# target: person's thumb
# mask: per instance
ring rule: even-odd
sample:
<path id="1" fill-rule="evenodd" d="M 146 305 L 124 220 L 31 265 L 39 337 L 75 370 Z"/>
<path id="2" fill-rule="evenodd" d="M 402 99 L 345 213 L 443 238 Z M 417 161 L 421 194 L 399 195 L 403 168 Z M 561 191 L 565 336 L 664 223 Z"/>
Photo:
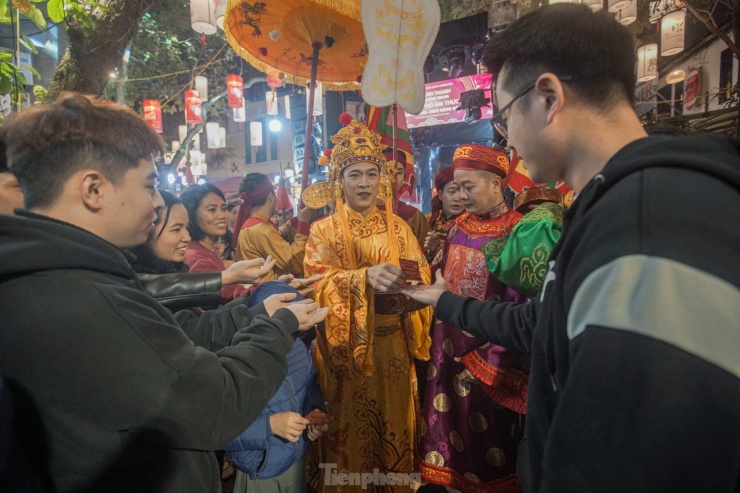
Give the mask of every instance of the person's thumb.
<path id="1" fill-rule="evenodd" d="M 280 293 L 282 294 L 278 294 L 279 300 L 282 302 L 288 302 L 292 300 L 296 297 L 296 293 Z"/>

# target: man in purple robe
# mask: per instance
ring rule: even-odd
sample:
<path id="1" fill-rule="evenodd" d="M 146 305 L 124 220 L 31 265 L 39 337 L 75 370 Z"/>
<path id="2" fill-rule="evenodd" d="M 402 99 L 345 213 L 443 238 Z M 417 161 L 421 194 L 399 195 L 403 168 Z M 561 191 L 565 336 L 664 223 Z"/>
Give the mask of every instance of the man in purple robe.
<path id="1" fill-rule="evenodd" d="M 422 477 L 425 481 L 469 492 L 519 492 L 521 488 L 516 473 L 516 450 L 520 437 L 520 420 L 527 387 L 518 390 L 510 388 L 512 374 L 521 375 L 522 353 L 488 343 L 446 323 L 437 322 L 432 333 L 431 355 L 426 383 L 420 451 Z M 493 277 L 488 270 L 482 249 L 483 243 L 508 234 L 523 215 L 506 208 L 500 184 L 510 170 L 509 156 L 502 150 L 480 145 L 463 145 L 457 149 L 453 158 L 454 180 L 460 187 L 460 197 L 467 212 L 458 217 L 444 245 L 443 274 L 449 290 L 462 296 L 470 296 L 483 300 L 525 302 L 524 296 Z M 501 391 L 493 401 L 477 384 L 477 380 L 491 387 L 501 386 Z"/>

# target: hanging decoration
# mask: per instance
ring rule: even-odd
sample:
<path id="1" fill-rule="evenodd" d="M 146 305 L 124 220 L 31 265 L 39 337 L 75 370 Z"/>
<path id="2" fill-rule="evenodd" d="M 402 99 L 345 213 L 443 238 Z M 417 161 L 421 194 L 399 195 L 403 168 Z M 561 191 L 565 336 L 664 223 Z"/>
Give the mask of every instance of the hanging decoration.
<path id="1" fill-rule="evenodd" d="M 227 0 L 214 0 L 214 15 L 217 27 L 223 30 L 223 27 L 226 10 L 227 4 Z"/>
<path id="2" fill-rule="evenodd" d="M 202 123 L 202 101 L 198 92 L 194 90 L 188 90 L 184 92 L 185 106 L 185 112 L 186 122 L 192 124 L 198 124 Z"/>
<path id="3" fill-rule="evenodd" d="M 207 144 L 209 149 L 214 149 L 221 148 L 221 143 L 219 129 L 219 124 L 216 122 L 206 122 Z"/>
<path id="4" fill-rule="evenodd" d="M 266 105 L 266 109 L 267 115 L 273 116 L 278 115 L 278 101 L 277 96 L 274 90 L 269 90 L 265 92 Z"/>
<path id="5" fill-rule="evenodd" d="M 143 108 L 144 118 L 147 123 L 156 133 L 163 133 L 163 125 L 161 105 L 159 101 L 147 99 L 143 101 Z"/>
<path id="6" fill-rule="evenodd" d="M 250 124 L 250 145 L 254 147 L 258 147 L 262 146 L 263 142 L 262 137 L 263 132 L 262 123 L 258 121 L 251 121 Z"/>
<path id="7" fill-rule="evenodd" d="M 323 114 L 323 87 L 321 82 L 316 82 L 314 91 L 308 90 L 306 91 L 307 101 L 307 105 L 310 109 L 310 99 L 312 94 L 314 95 L 313 104 L 313 109 L 312 116 L 319 116 Z"/>
<path id="8" fill-rule="evenodd" d="M 672 56 L 684 50 L 685 26 L 686 9 L 681 9 L 664 16 L 661 20 L 661 37 L 660 52 L 661 56 Z"/>
<path id="9" fill-rule="evenodd" d="M 608 0 L 608 11 L 612 13 L 616 13 L 626 8 L 632 0 Z"/>
<path id="10" fill-rule="evenodd" d="M 583 0 L 583 5 L 585 5 L 589 7 L 593 12 L 599 11 L 603 9 L 603 0 Z"/>
<path id="11" fill-rule="evenodd" d="M 277 72 L 269 72 L 267 75 L 267 83 L 268 87 L 270 87 L 274 89 L 279 88 L 283 86 L 282 81 L 279 76 L 280 74 Z M 282 75 L 284 79 L 284 74 L 282 74 Z"/>
<path id="12" fill-rule="evenodd" d="M 243 78 L 239 75 L 231 74 L 227 76 L 227 90 L 228 106 L 231 108 L 237 108 L 241 107 L 244 98 L 243 91 Z"/>
<path id="13" fill-rule="evenodd" d="M 657 66 L 658 58 L 658 48 L 657 44 L 650 44 L 640 47 L 637 51 L 638 64 L 637 67 L 637 82 L 647 82 L 656 79 L 658 74 Z"/>
<path id="14" fill-rule="evenodd" d="M 214 0 L 190 0 L 190 6 L 191 26 L 193 30 L 203 35 L 210 35 L 216 33 L 217 27 L 214 12 Z"/>
<path id="15" fill-rule="evenodd" d="M 187 135 L 188 131 L 187 125 L 179 125 L 178 127 L 178 131 L 179 143 L 183 143 Z"/>
<path id="16" fill-rule="evenodd" d="M 192 137 L 191 142 L 191 149 L 200 151 L 201 149 L 201 141 L 200 134 L 203 132 L 198 132 Z"/>
<path id="17" fill-rule="evenodd" d="M 203 76 L 196 76 L 194 79 L 194 83 L 195 89 L 199 94 L 202 102 L 208 101 L 208 81 L 207 77 Z"/>
<path id="18" fill-rule="evenodd" d="M 220 146 L 219 148 L 226 148 L 226 128 L 221 126 L 219 126 L 218 131 L 219 132 Z"/>
<path id="19" fill-rule="evenodd" d="M 363 28 L 367 36 L 369 56 L 362 75 L 362 98 L 369 104 L 376 107 L 384 107 L 396 104 L 409 113 L 416 115 L 423 110 L 425 99 L 425 79 L 423 67 L 440 28 L 441 14 L 438 2 L 406 2 L 402 0 L 363 0 L 361 6 Z"/>
<path id="20" fill-rule="evenodd" d="M 617 20 L 623 25 L 629 25 L 637 20 L 637 1 L 633 0 L 625 8 L 618 11 L 616 15 Z"/>
<path id="21" fill-rule="evenodd" d="M 177 140 L 173 140 L 171 143 L 171 152 L 177 152 L 180 148 L 180 142 Z"/>
<path id="22" fill-rule="evenodd" d="M 242 103 L 241 107 L 232 109 L 233 113 L 233 121 L 240 123 L 246 121 L 246 106 L 244 98 L 242 98 Z"/>
<path id="23" fill-rule="evenodd" d="M 290 95 L 286 95 L 284 96 L 284 100 L 285 118 L 287 119 L 291 119 Z"/>

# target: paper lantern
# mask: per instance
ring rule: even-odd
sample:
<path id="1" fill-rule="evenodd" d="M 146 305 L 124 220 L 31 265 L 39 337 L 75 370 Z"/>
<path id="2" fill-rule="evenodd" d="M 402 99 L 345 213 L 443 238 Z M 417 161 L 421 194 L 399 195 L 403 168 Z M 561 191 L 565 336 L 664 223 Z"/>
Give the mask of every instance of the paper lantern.
<path id="1" fill-rule="evenodd" d="M 213 149 L 222 148 L 221 143 L 219 129 L 219 124 L 216 122 L 209 122 L 205 124 L 206 128 L 208 148 Z"/>
<path id="2" fill-rule="evenodd" d="M 243 80 L 241 76 L 234 74 L 227 75 L 227 88 L 228 106 L 231 108 L 240 108 L 243 102 Z"/>
<path id="3" fill-rule="evenodd" d="M 224 127 L 219 126 L 218 133 L 219 131 L 220 144 L 220 148 L 226 148 L 226 128 Z"/>
<path id="4" fill-rule="evenodd" d="M 638 59 L 637 74 L 637 82 L 647 82 L 656 79 L 658 74 L 657 66 L 658 50 L 657 44 L 649 44 L 641 47 L 637 50 Z"/>
<path id="5" fill-rule="evenodd" d="M 191 140 L 191 149 L 200 151 L 201 149 L 200 142 L 201 144 L 200 134 L 201 132 L 195 134 Z"/>
<path id="6" fill-rule="evenodd" d="M 285 111 L 285 118 L 287 119 L 291 119 L 290 100 L 290 96 L 286 95 L 285 97 L 284 95 L 284 99 L 285 105 L 284 103 Z"/>
<path id="7" fill-rule="evenodd" d="M 203 76 L 196 76 L 194 80 L 195 89 L 199 94 L 202 102 L 208 101 L 208 81 L 207 77 Z"/>
<path id="8" fill-rule="evenodd" d="M 147 124 L 158 133 L 163 133 L 163 124 L 161 106 L 160 102 L 156 100 L 150 100 L 148 99 L 143 101 L 143 106 L 144 118 Z"/>
<path id="9" fill-rule="evenodd" d="M 323 114 L 323 90 L 321 82 L 317 82 L 314 97 L 313 116 L 319 116 Z M 308 87 L 306 90 L 307 108 L 310 102 L 310 90 Z"/>
<path id="10" fill-rule="evenodd" d="M 685 9 L 681 9 L 664 16 L 661 20 L 661 35 L 660 52 L 661 56 L 669 56 L 677 54 L 684 50 L 685 22 Z"/>
<path id="11" fill-rule="evenodd" d="M 633 0 L 629 5 L 615 14 L 618 21 L 623 25 L 628 25 L 636 21 L 637 17 L 637 4 L 636 0 Z"/>
<path id="12" fill-rule="evenodd" d="M 681 82 L 686 79 L 686 71 L 678 69 L 672 72 L 666 76 L 666 80 L 667 84 L 674 85 Z"/>
<path id="13" fill-rule="evenodd" d="M 184 92 L 185 104 L 185 112 L 186 122 L 192 124 L 198 124 L 202 123 L 202 101 L 198 92 L 194 90 L 188 90 Z"/>
<path id="14" fill-rule="evenodd" d="M 278 101 L 276 93 L 272 90 L 266 92 L 265 96 L 266 102 L 267 115 L 274 116 L 278 114 Z"/>
<path id="15" fill-rule="evenodd" d="M 214 13 L 214 0 L 190 0 L 190 4 L 191 26 L 193 30 L 201 34 L 208 35 L 216 33 L 217 29 Z"/>
<path id="16" fill-rule="evenodd" d="M 214 15 L 217 27 L 223 30 L 224 20 L 225 17 L 227 0 L 215 0 L 214 5 Z"/>
<path id="17" fill-rule="evenodd" d="M 171 143 L 171 152 L 177 152 L 180 148 L 180 142 L 176 140 L 173 140 Z"/>
<path id="18" fill-rule="evenodd" d="M 251 146 L 256 147 L 262 146 L 263 143 L 262 138 L 262 123 L 257 121 L 252 121 L 254 122 L 250 122 L 250 142 Z"/>
<path id="19" fill-rule="evenodd" d="M 282 87 L 282 82 L 276 72 L 272 72 L 267 74 L 267 83 L 268 87 L 274 88 L 278 88 Z"/>
<path id="20" fill-rule="evenodd" d="M 195 166 L 200 165 L 201 157 L 201 151 L 194 150 L 190 150 L 190 157 L 189 162 L 190 160 L 191 165 Z"/>
<path id="21" fill-rule="evenodd" d="M 179 143 L 183 143 L 187 135 L 188 131 L 187 125 L 180 125 L 179 124 L 178 129 Z"/>
<path id="22" fill-rule="evenodd" d="M 234 108 L 232 109 L 233 113 L 233 121 L 236 122 L 245 122 L 246 120 L 246 107 L 245 102 L 243 97 L 242 100 L 242 104 L 241 108 Z"/>
<path id="23" fill-rule="evenodd" d="M 595 12 L 603 9 L 603 0 L 583 0 L 582 4 L 588 6 L 591 10 Z"/>
<path id="24" fill-rule="evenodd" d="M 608 12 L 615 13 L 626 8 L 630 4 L 632 0 L 608 0 Z"/>

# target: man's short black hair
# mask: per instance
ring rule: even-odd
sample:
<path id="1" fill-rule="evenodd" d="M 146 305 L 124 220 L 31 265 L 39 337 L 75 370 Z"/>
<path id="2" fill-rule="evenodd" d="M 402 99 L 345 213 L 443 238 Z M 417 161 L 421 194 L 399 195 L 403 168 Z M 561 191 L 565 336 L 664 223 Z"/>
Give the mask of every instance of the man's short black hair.
<path id="1" fill-rule="evenodd" d="M 225 201 L 224 193 L 214 185 L 209 183 L 203 184 L 191 185 L 183 191 L 180 198 L 188 213 L 189 222 L 188 231 L 193 241 L 200 241 L 206 236 L 198 223 L 197 216 L 197 211 L 202 201 L 208 194 L 213 193 L 217 195 Z"/>
<path id="2" fill-rule="evenodd" d="M 525 15 L 494 36 L 485 49 L 483 61 L 496 79 L 502 68 L 506 68 L 505 80 L 498 81 L 507 92 L 516 94 L 535 81 L 545 71 L 562 77 L 569 76 L 573 79 L 568 84 L 582 101 L 596 108 L 607 110 L 620 101 L 627 101 L 634 106 L 636 78 L 635 72 L 636 54 L 633 38 L 629 31 L 604 10 L 593 13 L 588 6 L 562 3 L 541 8 Z"/>
<path id="3" fill-rule="evenodd" d="M 23 192 L 26 209 L 49 207 L 61 196 L 64 185 L 75 172 L 87 168 L 97 170 L 115 185 L 119 184 L 126 172 L 141 165 L 141 160 L 150 160 L 163 152 L 163 141 L 155 131 L 150 128 L 140 116 L 127 107 L 76 93 L 62 93 L 55 102 L 34 106 L 10 121 L 5 127 L 5 140 L 7 159 L 10 168 L 17 177 Z"/>
<path id="4" fill-rule="evenodd" d="M 266 178 L 266 175 L 259 173 L 254 172 L 247 175 L 241 181 L 239 189 L 240 193 L 250 193 L 263 183 Z M 251 203 L 252 207 L 259 207 L 265 204 L 269 195 L 261 199 Z"/>

